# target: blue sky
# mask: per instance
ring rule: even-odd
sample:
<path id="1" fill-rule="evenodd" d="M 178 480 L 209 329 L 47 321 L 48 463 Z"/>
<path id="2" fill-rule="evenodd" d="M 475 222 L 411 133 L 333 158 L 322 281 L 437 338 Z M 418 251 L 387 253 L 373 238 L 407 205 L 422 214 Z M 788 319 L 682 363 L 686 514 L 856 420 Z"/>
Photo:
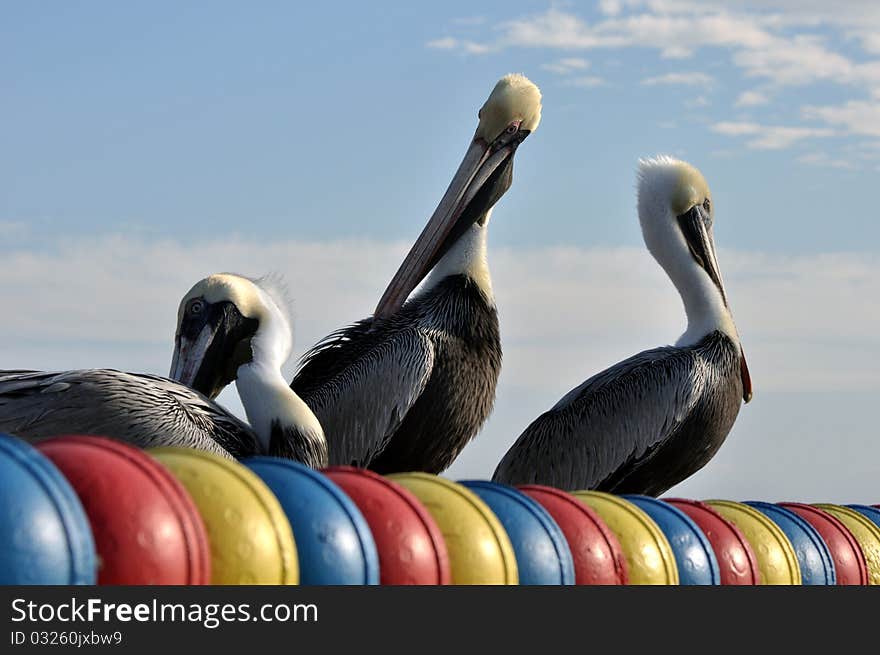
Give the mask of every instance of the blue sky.
<path id="1" fill-rule="evenodd" d="M 110 3 L 0 3 L 0 254 L 3 258 L 0 302 L 11 308 L 0 327 L 1 365 L 46 368 L 101 366 L 167 372 L 177 299 L 202 275 L 225 268 L 260 275 L 268 265 L 287 275 L 297 306 L 298 353 L 332 329 L 367 313 L 443 192 L 476 126 L 476 111 L 500 75 L 523 72 L 543 89 L 543 122 L 518 152 L 514 184 L 492 218 L 490 256 L 501 313 L 506 357 L 497 410 L 486 429 L 449 474 L 485 477 L 525 424 L 590 374 L 638 350 L 673 341 L 684 328 L 680 305 L 670 284 L 644 251 L 633 207 L 637 158 L 669 152 L 701 167 L 713 189 L 721 263 L 757 389 L 719 458 L 679 491 L 695 495 L 745 497 L 753 490 L 808 500 L 823 469 L 821 452 L 798 468 L 769 476 L 753 462 L 785 458 L 841 421 L 834 438 L 875 464 L 855 476 L 841 460 L 823 494 L 868 494 L 880 470 L 869 398 L 880 392 L 880 309 L 880 223 L 872 195 L 880 175 L 880 9 L 876 2 L 639 0 L 564 3 L 512 1 L 501 3 Z M 222 399 L 237 407 L 232 389 Z"/>

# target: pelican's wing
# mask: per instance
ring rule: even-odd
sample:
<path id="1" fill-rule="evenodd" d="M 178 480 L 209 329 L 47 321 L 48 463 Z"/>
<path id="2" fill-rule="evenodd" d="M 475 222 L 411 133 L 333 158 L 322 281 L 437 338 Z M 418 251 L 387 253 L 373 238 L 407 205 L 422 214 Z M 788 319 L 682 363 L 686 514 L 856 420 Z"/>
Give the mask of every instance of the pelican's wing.
<path id="1" fill-rule="evenodd" d="M 62 372 L 0 371 L 0 430 L 30 441 L 61 434 L 88 434 L 112 437 L 143 448 L 167 445 L 192 447 L 224 456 L 242 456 L 259 452 L 256 437 L 248 426 L 194 390 L 162 377 L 126 373 L 110 369 L 87 369 Z"/>
<path id="2" fill-rule="evenodd" d="M 417 328 L 407 327 L 397 328 L 384 324 L 373 330 L 371 319 L 365 319 L 326 338 L 305 355 L 291 386 L 319 418 L 328 442 L 330 463 L 366 466 L 385 446 L 425 387 L 434 363 L 434 349 L 428 337 Z"/>
<path id="3" fill-rule="evenodd" d="M 635 467 L 678 428 L 700 398 L 706 383 L 703 361 L 690 349 L 664 347 L 640 353 L 594 376 L 567 394 L 554 407 L 537 418 L 520 436 L 498 465 L 493 480 L 516 484 L 538 482 L 563 489 L 612 489 L 618 472 L 623 467 Z"/>

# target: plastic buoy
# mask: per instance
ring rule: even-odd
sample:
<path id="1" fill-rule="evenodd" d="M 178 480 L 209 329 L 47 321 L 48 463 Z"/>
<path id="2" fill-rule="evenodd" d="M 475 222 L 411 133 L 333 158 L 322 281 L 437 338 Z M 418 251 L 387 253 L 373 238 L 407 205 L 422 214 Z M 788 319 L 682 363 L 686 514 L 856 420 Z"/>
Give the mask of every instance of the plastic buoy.
<path id="1" fill-rule="evenodd" d="M 759 511 L 745 504 L 726 500 L 707 500 L 706 503 L 727 519 L 731 521 L 739 528 L 751 545 L 756 556 L 761 575 L 761 585 L 801 585 L 802 581 L 796 554 L 791 544 L 783 532 L 774 522 Z"/>
<path id="2" fill-rule="evenodd" d="M 594 510 L 570 494 L 555 488 L 539 485 L 522 485 L 518 489 L 541 504 L 553 518 L 564 534 L 573 558 L 576 585 L 624 585 L 628 583 L 626 564 L 622 548 L 616 536 L 605 524 Z"/>
<path id="3" fill-rule="evenodd" d="M 97 436 L 65 435 L 41 441 L 37 446 L 62 472 L 76 491 L 89 519 L 99 560 L 97 584 L 130 585 L 198 585 L 210 582 L 210 555 L 205 527 L 197 510 L 186 491 L 165 468 L 141 450 L 119 441 Z"/>
<path id="4" fill-rule="evenodd" d="M 392 474 L 386 477 L 410 490 L 427 509 L 438 524 L 445 541 L 450 561 L 452 584 L 518 584 L 518 574 L 514 550 L 509 538 L 500 522 L 487 505 L 472 491 L 461 485 L 435 475 L 417 472 Z"/>
<path id="5" fill-rule="evenodd" d="M 689 516 L 676 507 L 656 498 L 640 495 L 623 495 L 623 497 L 647 513 L 661 529 L 673 550 L 681 585 L 720 585 L 720 573 L 719 566 L 710 542 L 697 525 Z"/>
<path id="6" fill-rule="evenodd" d="M 756 557 L 749 542 L 735 524 L 726 519 L 713 508 L 699 501 L 679 498 L 663 498 L 664 501 L 676 507 L 689 516 L 700 528 L 709 541 L 715 554 L 720 573 L 720 584 L 725 585 L 760 585 L 760 573 Z"/>
<path id="7" fill-rule="evenodd" d="M 348 466 L 337 466 L 323 469 L 324 474 L 339 486 L 358 507 L 368 524 L 376 545 L 379 561 L 380 585 L 448 585 L 451 580 L 449 560 L 445 542 L 435 520 L 414 495 L 402 486 L 371 471 Z"/>
<path id="8" fill-rule="evenodd" d="M 773 503 L 747 500 L 746 504 L 756 509 L 764 514 L 780 527 L 794 548 L 797 557 L 803 585 L 836 585 L 836 576 L 834 563 L 828 548 L 818 532 L 806 521 L 794 512 Z"/>
<path id="9" fill-rule="evenodd" d="M 0 432 L 0 585 L 90 585 L 96 582 L 96 558 L 93 537 L 86 513 L 73 488 L 56 466 L 29 444 L 15 437 Z"/>
<path id="10" fill-rule="evenodd" d="M 515 553 L 520 585 L 573 585 L 575 578 L 572 556 L 564 535 L 549 513 L 536 501 L 511 486 L 484 480 L 467 480 L 459 482 L 478 495 L 490 508 L 502 524 L 510 539 Z"/>
<path id="11" fill-rule="evenodd" d="M 808 504 L 784 502 L 779 505 L 795 513 L 812 525 L 819 533 L 828 548 L 834 562 L 837 585 L 868 585 L 868 571 L 864 556 L 858 543 L 843 523 L 837 518 L 818 508 Z"/>
<path id="12" fill-rule="evenodd" d="M 207 530 L 211 556 L 211 583 L 219 585 L 246 584 L 297 584 L 299 575 L 296 546 L 290 525 L 279 502 L 261 479 L 250 470 L 238 463 L 207 452 L 187 448 L 159 447 L 146 451 L 170 470 L 188 491 L 198 509 Z"/>
<path id="13" fill-rule="evenodd" d="M 242 463 L 259 476 L 270 488 L 280 503 L 293 529 L 297 543 L 301 585 L 379 585 L 379 562 L 375 542 L 365 519 L 353 501 L 328 477 L 301 463 L 276 457 L 259 456 L 243 459 Z"/>
<path id="14" fill-rule="evenodd" d="M 639 585 L 645 584 L 668 585 L 679 585 L 679 577 L 672 548 L 658 525 L 641 509 L 632 503 L 618 496 L 596 491 L 574 491 L 573 495 L 596 511 L 605 523 L 616 535 L 622 547 L 626 561 L 630 584 Z"/>
<path id="15" fill-rule="evenodd" d="M 852 534 L 858 543 L 864 555 L 868 570 L 870 585 L 880 585 L 880 527 L 876 526 L 871 520 L 855 510 L 845 506 L 832 504 L 819 503 L 815 506 L 831 514 L 840 520 Z"/>

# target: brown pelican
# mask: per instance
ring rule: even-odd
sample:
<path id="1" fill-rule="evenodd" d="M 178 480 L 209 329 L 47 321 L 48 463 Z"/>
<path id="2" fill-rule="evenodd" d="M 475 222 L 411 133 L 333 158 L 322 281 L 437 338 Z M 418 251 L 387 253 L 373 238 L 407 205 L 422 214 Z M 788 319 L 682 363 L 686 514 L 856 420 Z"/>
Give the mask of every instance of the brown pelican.
<path id="1" fill-rule="evenodd" d="M 682 297 L 688 321 L 687 329 L 675 345 L 644 351 L 596 375 L 574 389 L 528 427 L 502 459 L 495 472 L 494 480 L 513 484 L 538 483 L 566 489 L 593 489 L 617 493 L 659 495 L 703 467 L 719 448 L 734 423 L 742 401 L 748 402 L 752 395 L 750 376 L 719 271 L 713 237 L 713 212 L 708 185 L 698 169 L 668 156 L 642 161 L 639 170 L 638 210 L 643 236 L 648 249 L 670 277 Z"/>
<path id="2" fill-rule="evenodd" d="M 532 82 L 520 75 L 507 75 L 500 80 L 479 112 L 479 124 L 462 163 L 440 203 L 384 293 L 372 316 L 329 335 L 304 356 L 291 386 L 316 413 L 328 437 L 331 464 L 356 464 L 384 473 L 415 470 L 438 473 L 448 467 L 483 424 L 492 409 L 501 361 L 499 326 L 486 257 L 487 230 L 492 207 L 511 185 L 514 153 L 521 142 L 539 126 L 542 94 Z M 430 272 L 421 289 L 408 300 L 408 296 Z"/>
<path id="3" fill-rule="evenodd" d="M 294 458 L 316 467 L 327 465 L 326 443 L 318 419 L 287 385 L 280 370 L 293 348 L 290 323 L 280 288 L 269 278 L 254 280 L 231 274 L 217 274 L 199 281 L 180 302 L 171 378 L 106 369 L 73 370 L 64 372 L 0 371 L 0 429 L 30 441 L 64 433 L 97 434 L 115 438 L 143 447 L 170 445 L 192 447 L 231 457 L 270 453 Z M 235 380 L 250 426 L 188 386 L 194 380 L 216 390 Z"/>

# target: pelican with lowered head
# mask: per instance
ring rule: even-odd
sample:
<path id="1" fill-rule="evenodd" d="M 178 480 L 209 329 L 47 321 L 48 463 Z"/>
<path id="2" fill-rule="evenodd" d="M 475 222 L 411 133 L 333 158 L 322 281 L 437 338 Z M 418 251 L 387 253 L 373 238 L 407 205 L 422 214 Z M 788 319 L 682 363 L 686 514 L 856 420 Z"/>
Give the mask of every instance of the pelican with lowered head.
<path id="1" fill-rule="evenodd" d="M 327 464 L 326 442 L 318 419 L 287 385 L 280 370 L 292 349 L 291 327 L 282 289 L 272 277 L 254 280 L 235 274 L 216 274 L 199 281 L 185 296 L 179 306 L 171 379 L 110 369 L 90 369 L 59 372 L 0 371 L 0 429 L 30 441 L 65 433 L 96 434 L 121 440 L 140 447 L 163 446 L 191 447 L 234 458 L 266 453 L 294 458 L 316 468 Z M 221 389 L 235 380 L 250 426 L 190 387 L 195 380 L 209 389 Z"/>
<path id="2" fill-rule="evenodd" d="M 291 386 L 316 413 L 327 435 L 331 464 L 353 464 L 384 473 L 415 470 L 438 473 L 446 469 L 478 431 L 492 410 L 501 362 L 500 329 L 486 256 L 488 225 L 492 208 L 511 185 L 514 155 L 522 141 L 537 128 L 541 117 L 541 95 L 538 87 L 522 75 L 508 75 L 500 79 L 479 112 L 479 123 L 465 156 L 442 199 L 378 303 L 374 315 L 332 334 L 312 348 L 304 357 Z M 409 296 L 424 279 L 419 291 Z"/>
<path id="3" fill-rule="evenodd" d="M 647 350 L 602 371 L 571 391 L 526 429 L 498 464 L 493 480 L 514 484 L 539 483 L 570 490 L 586 489 L 657 496 L 702 468 L 721 446 L 734 423 L 742 402 L 751 400 L 753 386 L 718 265 L 713 235 L 714 208 L 704 176 L 690 164 L 668 156 L 641 161 L 639 170 L 638 213 L 646 246 L 671 279 L 682 298 L 689 324 L 676 345 Z"/>

